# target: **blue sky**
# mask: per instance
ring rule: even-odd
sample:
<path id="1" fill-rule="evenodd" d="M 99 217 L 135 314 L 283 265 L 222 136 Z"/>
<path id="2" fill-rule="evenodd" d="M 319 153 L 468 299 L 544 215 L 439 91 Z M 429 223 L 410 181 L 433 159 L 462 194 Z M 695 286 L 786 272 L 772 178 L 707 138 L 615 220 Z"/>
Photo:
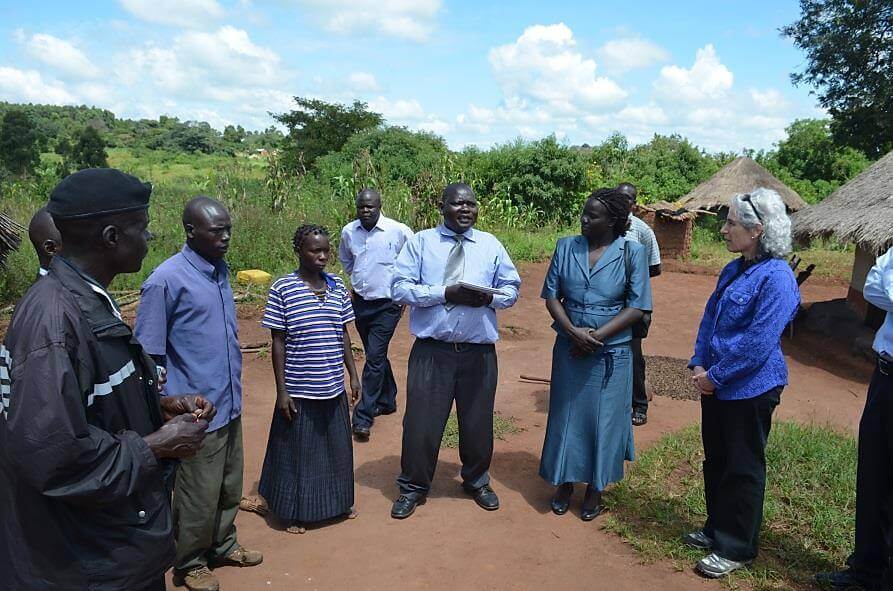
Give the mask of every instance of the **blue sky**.
<path id="1" fill-rule="evenodd" d="M 799 17 L 797 0 L 708 1 L 518 1 L 511 3 L 435 0 L 123 0 L 94 2 L 0 0 L 0 100 L 62 104 L 93 104 L 125 117 L 156 117 L 161 114 L 204 120 L 221 129 L 229 122 L 257 130 L 273 123 L 267 113 L 288 110 L 294 94 L 341 102 L 362 99 L 393 123 L 440 133 L 453 148 L 510 141 L 518 137 L 535 139 L 553 133 L 568 143 L 598 143 L 615 130 L 626 134 L 634 144 L 648 140 L 655 133 L 680 133 L 706 149 L 736 151 L 771 147 L 795 118 L 822 116 L 808 88 L 793 88 L 788 74 L 803 67 L 804 55 L 777 31 Z"/>

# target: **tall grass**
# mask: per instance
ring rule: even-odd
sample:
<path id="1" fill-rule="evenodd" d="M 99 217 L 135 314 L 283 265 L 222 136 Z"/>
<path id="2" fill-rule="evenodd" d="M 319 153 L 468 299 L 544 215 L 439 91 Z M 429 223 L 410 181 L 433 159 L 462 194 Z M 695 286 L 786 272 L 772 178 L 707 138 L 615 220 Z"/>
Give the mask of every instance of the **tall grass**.
<path id="1" fill-rule="evenodd" d="M 385 213 L 417 230 L 434 225 L 440 221 L 437 195 L 442 187 L 437 177 L 431 174 L 426 186 L 407 187 L 404 183 L 379 181 L 371 175 L 358 174 L 345 178 L 321 179 L 312 175 L 290 177 L 269 168 L 265 160 L 199 154 L 187 155 L 156 151 L 134 152 L 124 149 L 109 150 L 109 164 L 153 184 L 149 227 L 155 236 L 140 272 L 117 277 L 112 290 L 136 290 L 156 266 L 181 248 L 184 238 L 181 219 L 183 205 L 192 197 L 202 194 L 220 199 L 230 210 L 234 224 L 233 240 L 227 259 L 233 271 L 258 268 L 277 276 L 292 271 L 296 265 L 291 246 L 291 237 L 297 227 L 307 222 L 328 227 L 332 237 L 333 248 L 337 248 L 341 227 L 354 218 L 354 197 L 358 189 L 368 184 L 379 188 L 383 196 Z M 551 253 L 560 234 L 557 228 L 540 224 L 537 217 L 502 200 L 482 194 L 478 226 L 499 236 L 515 261 L 541 260 Z M 15 182 L 3 187 L 0 208 L 25 226 L 34 212 L 45 203 L 57 179 L 48 164 L 41 173 L 29 180 Z M 5 305 L 16 301 L 33 282 L 38 265 L 34 251 L 27 242 L 8 259 L 8 268 L 0 274 L 0 303 Z M 340 266 L 335 261 L 330 270 L 341 273 Z"/>

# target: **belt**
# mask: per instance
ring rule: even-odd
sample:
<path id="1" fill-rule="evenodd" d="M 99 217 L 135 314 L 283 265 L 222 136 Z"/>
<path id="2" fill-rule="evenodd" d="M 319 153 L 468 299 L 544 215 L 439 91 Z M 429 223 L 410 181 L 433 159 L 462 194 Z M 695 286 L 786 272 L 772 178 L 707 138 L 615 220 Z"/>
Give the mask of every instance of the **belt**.
<path id="1" fill-rule="evenodd" d="M 476 343 L 448 342 L 430 338 L 418 338 L 417 342 L 436 347 L 441 349 L 448 350 L 459 353 L 480 350 L 490 349 L 494 348 L 494 344 L 490 343 Z"/>

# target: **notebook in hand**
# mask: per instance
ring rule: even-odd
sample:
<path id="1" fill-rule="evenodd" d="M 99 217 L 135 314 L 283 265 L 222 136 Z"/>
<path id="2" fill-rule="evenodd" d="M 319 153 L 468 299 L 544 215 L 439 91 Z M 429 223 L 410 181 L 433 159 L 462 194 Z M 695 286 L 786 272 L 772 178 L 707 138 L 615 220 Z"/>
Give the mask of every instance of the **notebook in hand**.
<path id="1" fill-rule="evenodd" d="M 458 283 L 463 288 L 482 293 L 491 294 L 501 294 L 502 292 L 498 289 L 495 288 L 477 285 L 476 284 L 460 280 Z"/>

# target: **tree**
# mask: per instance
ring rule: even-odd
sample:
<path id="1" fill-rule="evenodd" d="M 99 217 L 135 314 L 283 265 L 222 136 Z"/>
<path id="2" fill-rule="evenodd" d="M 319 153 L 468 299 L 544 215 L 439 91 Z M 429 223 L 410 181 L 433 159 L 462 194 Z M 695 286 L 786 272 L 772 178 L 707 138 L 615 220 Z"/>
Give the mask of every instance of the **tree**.
<path id="1" fill-rule="evenodd" d="M 34 172 L 39 161 L 38 136 L 35 124 L 25 111 L 20 109 L 10 109 L 4 114 L 0 131 L 0 164 L 14 175 L 20 176 Z"/>
<path id="2" fill-rule="evenodd" d="M 586 164 L 584 156 L 579 150 L 560 144 L 553 135 L 538 141 L 528 142 L 521 140 L 495 147 L 486 152 L 470 152 L 465 155 L 469 161 L 468 166 L 479 179 L 480 193 L 507 199 L 515 205 L 540 213 L 546 220 L 568 222 L 578 216 L 586 186 Z"/>
<path id="3" fill-rule="evenodd" d="M 802 119 L 794 121 L 786 130 L 787 138 L 779 142 L 775 158 L 778 164 L 791 172 L 794 177 L 811 181 L 823 180 L 845 182 L 863 170 L 870 163 L 863 153 L 851 147 L 835 145 L 827 120 L 815 119 Z"/>
<path id="4" fill-rule="evenodd" d="M 780 30 L 807 54 L 807 64 L 804 71 L 790 75 L 795 84 L 809 84 L 817 89 L 819 102 L 832 116 L 831 130 L 838 142 L 861 150 L 870 157 L 877 157 L 893 149 L 893 70 L 890 63 L 893 52 L 893 3 L 888 0 L 800 0 L 801 18 Z"/>
<path id="5" fill-rule="evenodd" d="M 71 149 L 71 157 L 76 170 L 87 168 L 103 168 L 108 167 L 107 156 L 105 149 L 106 144 L 99 132 L 95 127 L 88 125 L 82 129 L 78 135 L 77 140 Z"/>
<path id="6" fill-rule="evenodd" d="M 340 150 L 351 136 L 360 131 L 381 125 L 384 120 L 382 115 L 368 110 L 366 103 L 355 100 L 351 106 L 325 102 L 321 100 L 296 97 L 294 99 L 299 108 L 286 113 L 274 115 L 275 119 L 287 126 L 288 132 L 283 148 L 283 158 L 288 166 L 297 166 L 302 153 L 304 166 L 310 167 L 319 157 Z"/>

